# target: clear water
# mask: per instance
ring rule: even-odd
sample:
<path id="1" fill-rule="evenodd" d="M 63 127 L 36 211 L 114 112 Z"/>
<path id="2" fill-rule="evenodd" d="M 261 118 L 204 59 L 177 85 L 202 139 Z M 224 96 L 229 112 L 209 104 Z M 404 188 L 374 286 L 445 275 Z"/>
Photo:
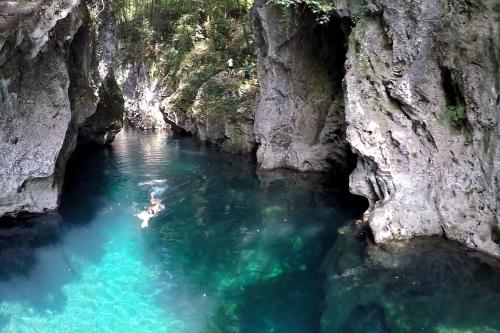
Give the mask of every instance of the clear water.
<path id="1" fill-rule="evenodd" d="M 96 332 L 245 333 L 424 332 L 500 332 L 500 271 L 492 264 L 485 264 L 455 248 L 432 242 L 393 250 L 363 246 L 344 226 L 362 212 L 364 203 L 336 188 L 336 181 L 317 175 L 304 175 L 288 172 L 257 172 L 253 161 L 245 157 L 229 156 L 205 147 L 188 138 L 171 138 L 162 133 L 121 133 L 111 148 L 80 150 L 71 162 L 60 213 L 18 221 L 3 221 L 0 233 L 0 332 Z M 150 228 L 142 229 L 135 215 L 146 207 L 153 191 L 163 199 L 166 209 L 150 221 Z"/>

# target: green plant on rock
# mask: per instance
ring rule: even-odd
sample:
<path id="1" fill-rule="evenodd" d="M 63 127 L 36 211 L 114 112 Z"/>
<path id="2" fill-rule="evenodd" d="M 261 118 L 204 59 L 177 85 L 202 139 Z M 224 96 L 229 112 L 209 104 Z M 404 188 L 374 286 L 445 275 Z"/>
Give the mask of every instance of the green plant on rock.
<path id="1" fill-rule="evenodd" d="M 464 107 L 460 106 L 450 105 L 448 105 L 443 108 L 443 112 L 442 119 L 445 120 L 449 121 L 452 126 L 457 129 L 462 128 L 465 124 L 466 120 L 466 116 Z"/>
<path id="2" fill-rule="evenodd" d="M 281 6 L 287 10 L 291 9 L 295 9 L 302 5 L 307 6 L 316 17 L 318 22 L 321 24 L 328 23 L 331 14 L 335 8 L 332 0 L 267 0 L 268 4 Z"/>
<path id="3" fill-rule="evenodd" d="M 353 13 L 351 16 L 351 20 L 355 23 L 355 34 L 357 42 L 356 49 L 356 58 L 362 72 L 366 73 L 369 67 L 367 54 L 366 54 L 364 45 L 366 42 L 366 37 L 368 29 L 368 23 L 367 18 L 370 13 L 368 2 L 365 0 L 363 0 L 357 9 Z"/>

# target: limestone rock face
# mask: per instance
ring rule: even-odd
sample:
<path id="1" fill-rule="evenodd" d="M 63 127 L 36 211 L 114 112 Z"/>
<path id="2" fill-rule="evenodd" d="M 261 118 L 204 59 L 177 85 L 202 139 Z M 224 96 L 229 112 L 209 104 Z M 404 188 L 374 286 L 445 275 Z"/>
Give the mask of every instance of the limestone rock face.
<path id="1" fill-rule="evenodd" d="M 83 123 L 79 130 L 78 141 L 83 143 L 87 142 L 91 142 L 103 145 L 111 143 L 114 139 L 115 135 L 123 128 L 124 104 L 124 99 L 120 89 L 112 71 L 110 71 L 104 82 L 101 86 L 99 92 L 100 99 L 95 112 Z"/>
<path id="2" fill-rule="evenodd" d="M 197 137 L 202 141 L 208 142 L 219 147 L 225 152 L 237 154 L 251 153 L 255 149 L 254 118 L 253 112 L 255 107 L 254 95 L 256 86 L 250 81 L 246 81 L 239 87 L 241 78 L 230 75 L 225 71 L 216 75 L 203 84 L 198 91 L 195 101 L 190 110 L 186 111 L 176 108 L 176 99 L 180 97 L 175 93 L 165 100 L 163 109 L 168 122 Z"/>
<path id="3" fill-rule="evenodd" d="M 300 15 L 283 15 L 283 9 L 265 5 L 263 1 L 256 1 L 253 15 L 255 39 L 258 48 L 260 99 L 255 115 L 255 131 L 259 147 L 256 158 L 263 169 L 291 168 L 303 171 L 322 171 L 349 168 L 349 149 L 357 155 L 357 166 L 350 176 L 350 190 L 369 199 L 368 221 L 378 243 L 424 235 L 440 235 L 492 255 L 500 256 L 499 192 L 498 187 L 500 157 L 499 136 L 500 101 L 499 92 L 499 55 L 498 1 L 389 0 L 349 1 L 337 0 L 335 4 L 336 11 L 328 24 L 320 26 L 305 8 Z M 283 23 L 283 17 L 293 17 L 288 25 Z"/>
<path id="4" fill-rule="evenodd" d="M 119 67 L 117 74 L 117 79 L 122 89 L 125 102 L 126 118 L 131 126 L 145 130 L 152 129 L 163 129 L 167 127 L 167 124 L 160 109 L 163 92 L 157 81 L 151 77 L 151 67 L 146 61 L 138 64 L 134 63 L 129 63 Z"/>
<path id="5" fill-rule="evenodd" d="M 94 39 L 103 30 L 90 21 L 90 15 L 107 12 L 90 1 L 84 5 L 75 0 L 59 0 L 32 3 L 8 1 L 0 3 L 0 189 L 0 216 L 7 214 L 15 215 L 21 212 L 43 212 L 57 207 L 66 163 L 75 146 L 79 126 L 95 112 L 99 100 L 98 91 L 102 81 L 97 70 L 97 64 L 103 64 L 108 47 L 102 44 L 102 52 L 95 49 L 99 39 Z"/>
<path id="6" fill-rule="evenodd" d="M 331 24 L 321 26 L 315 24 L 315 17 L 307 10 L 295 20 L 294 14 L 290 14 L 288 25 L 283 23 L 282 8 L 265 5 L 265 1 L 256 1 L 253 13 L 254 36 L 257 49 L 260 92 L 260 99 L 255 112 L 255 132 L 259 147 L 257 153 L 258 163 L 262 169 L 288 168 L 304 171 L 323 171 L 332 170 L 342 172 L 350 168 L 350 150 L 345 140 L 344 100 L 341 86 L 345 53 L 345 40 L 338 21 L 333 19 Z"/>
<path id="7" fill-rule="evenodd" d="M 498 187 L 500 157 L 499 138 L 499 58 L 498 4 L 493 1 L 428 1 L 376 0 L 363 5 L 350 2 L 348 8 L 339 1 L 337 5 L 340 15 L 350 14 L 358 20 L 350 35 L 345 78 L 345 114 L 347 125 L 347 140 L 358 157 L 358 164 L 350 179 L 351 192 L 367 197 L 371 203 L 369 223 L 377 242 L 382 243 L 395 239 L 403 239 L 421 235 L 441 235 L 492 255 L 500 256 L 499 192 Z"/>

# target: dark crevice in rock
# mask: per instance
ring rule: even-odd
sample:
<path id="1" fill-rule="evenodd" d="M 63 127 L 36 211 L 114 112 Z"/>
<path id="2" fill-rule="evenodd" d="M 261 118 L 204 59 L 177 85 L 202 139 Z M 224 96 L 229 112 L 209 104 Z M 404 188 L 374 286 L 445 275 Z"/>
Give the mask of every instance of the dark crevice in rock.
<path id="1" fill-rule="evenodd" d="M 498 225 L 492 225 L 491 230 L 492 234 L 491 238 L 492 237 L 493 242 L 499 245 L 500 245 L 500 229 Z"/>
<path id="2" fill-rule="evenodd" d="M 114 139 L 114 136 L 123 128 L 124 100 L 121 91 L 116 81 L 113 71 L 110 70 L 99 90 L 99 102 L 93 115 L 86 119 L 79 129 L 78 139 L 78 143 L 95 143 L 103 145 L 111 143 Z"/>
<path id="3" fill-rule="evenodd" d="M 449 106 L 465 106 L 465 101 L 460 87 L 454 79 L 451 70 L 445 67 L 441 67 L 441 72 L 443 89 L 445 94 L 446 104 Z"/>
<path id="4" fill-rule="evenodd" d="M 164 119 L 167 124 L 170 125 L 170 128 L 175 135 L 186 136 L 194 136 L 189 132 L 187 131 L 183 128 L 179 126 L 173 121 L 171 120 L 164 114 Z"/>

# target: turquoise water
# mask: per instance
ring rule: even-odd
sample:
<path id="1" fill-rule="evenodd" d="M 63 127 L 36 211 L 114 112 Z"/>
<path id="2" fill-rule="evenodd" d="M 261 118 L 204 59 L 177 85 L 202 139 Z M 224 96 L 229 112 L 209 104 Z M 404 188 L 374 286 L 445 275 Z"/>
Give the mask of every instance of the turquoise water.
<path id="1" fill-rule="evenodd" d="M 120 133 L 110 148 L 80 149 L 71 161 L 60 212 L 21 221 L 3 221 L 0 231 L 0 332 L 129 332 L 220 333 L 449 332 L 500 332 L 500 270 L 493 264 L 486 264 L 455 247 L 432 241 L 396 249 L 380 249 L 354 237 L 350 229 L 343 226 L 354 220 L 364 209 L 364 202 L 340 190 L 336 180 L 317 175 L 303 175 L 290 172 L 257 172 L 251 158 L 223 154 L 206 147 L 189 138 L 172 138 L 163 133 Z M 135 215 L 147 207 L 152 191 L 167 207 L 150 221 L 150 228 L 142 229 Z"/>

